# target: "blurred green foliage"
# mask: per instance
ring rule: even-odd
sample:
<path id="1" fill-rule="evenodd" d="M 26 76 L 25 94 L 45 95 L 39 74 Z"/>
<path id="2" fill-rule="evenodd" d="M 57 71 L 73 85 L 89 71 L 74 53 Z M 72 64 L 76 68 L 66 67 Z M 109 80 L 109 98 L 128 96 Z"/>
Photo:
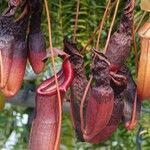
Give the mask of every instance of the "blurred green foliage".
<path id="1" fill-rule="evenodd" d="M 143 103 L 144 110 L 141 114 L 141 118 L 137 127 L 132 131 L 128 131 L 124 129 L 123 125 L 120 125 L 118 129 L 112 136 L 109 140 L 100 144 L 94 145 L 86 143 L 79 142 L 75 137 L 69 113 L 64 113 L 63 116 L 62 130 L 61 147 L 62 150 L 136 150 L 140 150 L 142 147 L 142 150 L 150 150 L 150 111 L 149 113 L 150 106 L 150 102 L 148 101 Z M 6 104 L 5 108 L 0 114 L 0 149 L 4 150 L 4 146 L 6 150 L 8 141 L 11 135 L 15 132 L 16 134 L 17 141 L 12 147 L 12 149 L 17 150 L 23 150 L 27 149 L 29 134 L 29 130 L 31 125 L 30 122 L 26 123 L 23 122 L 25 115 L 30 117 L 33 113 L 32 108 L 21 107 L 8 104 Z M 52 33 L 53 47 L 57 47 L 62 49 L 63 45 L 63 38 L 66 34 L 69 38 L 73 36 L 74 25 L 76 10 L 76 1 L 72 0 L 50 0 L 49 3 L 50 11 L 52 26 Z M 82 0 L 80 6 L 80 13 L 78 23 L 77 37 L 77 41 L 79 48 L 83 47 L 87 42 L 89 38 L 98 25 L 103 16 L 107 0 Z M 114 8 L 115 4 L 115 0 L 113 0 L 112 6 L 109 11 L 109 16 L 106 21 L 102 33 L 102 37 L 100 43 L 100 49 L 103 49 L 112 18 Z M 86 73 L 89 74 L 90 70 L 91 56 L 90 49 L 95 46 L 96 40 L 95 37 L 93 41 L 89 46 L 85 54 L 85 61 Z M 136 77 L 135 65 L 134 58 L 134 51 L 132 47 L 132 51 L 127 63 L 134 77 Z M 136 27 L 143 13 L 140 9 L 139 5 L 140 1 L 136 0 L 136 4 L 134 24 Z M 46 39 L 48 39 L 48 32 L 46 14 L 44 9 L 43 13 L 42 24 L 42 29 L 45 35 Z M 124 3 L 125 2 L 121 1 L 115 24 L 113 31 L 115 31 L 117 28 L 123 8 Z M 5 0 L 0 0 L 0 13 L 6 8 L 7 4 Z M 139 49 L 139 39 L 137 35 L 136 40 L 138 44 L 138 48 Z M 148 13 L 143 21 L 143 22 L 149 17 Z M 138 55 L 141 52 L 138 50 Z M 39 81 L 35 82 L 39 84 Z M 47 44 L 48 47 L 48 41 Z"/>

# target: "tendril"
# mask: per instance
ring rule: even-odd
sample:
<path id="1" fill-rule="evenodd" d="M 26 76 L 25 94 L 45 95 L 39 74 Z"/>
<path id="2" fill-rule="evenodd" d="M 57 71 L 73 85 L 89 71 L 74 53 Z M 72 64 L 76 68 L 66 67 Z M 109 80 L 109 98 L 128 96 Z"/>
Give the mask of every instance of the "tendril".
<path id="1" fill-rule="evenodd" d="M 112 29 L 114 25 L 115 20 L 117 13 L 120 1 L 121 0 L 117 0 L 117 1 L 114 14 L 113 17 L 112 22 L 110 26 L 107 38 L 104 50 L 103 51 L 105 54 L 109 43 L 112 30 Z"/>
<path id="2" fill-rule="evenodd" d="M 54 53 L 52 45 L 52 40 L 51 25 L 51 21 L 49 13 L 48 3 L 47 0 L 44 0 L 45 4 L 46 11 L 48 24 L 49 38 L 50 50 L 52 59 L 52 63 L 54 74 L 56 86 L 58 99 L 59 111 L 59 119 L 58 128 L 57 135 L 55 143 L 54 150 L 57 150 L 58 148 L 59 143 L 60 139 L 61 129 L 62 115 L 61 117 L 62 113 L 62 109 L 61 100 L 61 96 L 60 94 L 58 81 L 57 76 L 55 62 L 54 57 Z"/>
<path id="3" fill-rule="evenodd" d="M 78 22 L 79 10 L 80 4 L 80 0 L 77 0 L 76 12 L 75 23 L 74 28 L 73 41 L 74 43 L 76 40 L 76 35 Z"/>

